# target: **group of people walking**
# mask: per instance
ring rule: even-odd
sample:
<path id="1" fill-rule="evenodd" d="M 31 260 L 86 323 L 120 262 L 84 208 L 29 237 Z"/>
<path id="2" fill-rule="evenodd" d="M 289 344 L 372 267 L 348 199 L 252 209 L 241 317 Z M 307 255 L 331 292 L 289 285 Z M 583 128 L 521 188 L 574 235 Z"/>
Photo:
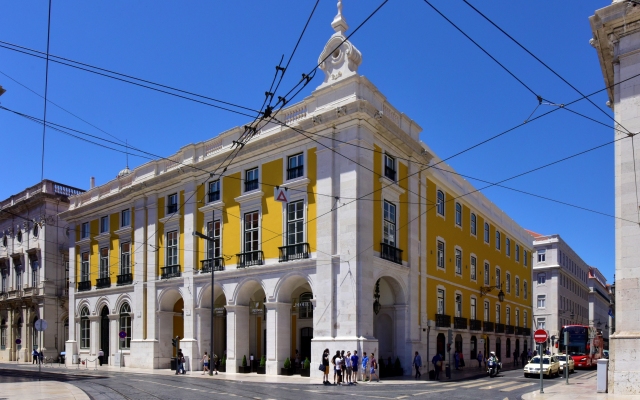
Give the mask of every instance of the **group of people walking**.
<path id="1" fill-rule="evenodd" d="M 42 351 L 37 351 L 35 348 L 32 352 L 33 361 L 32 364 L 42 364 L 44 359 L 44 356 Z"/>
<path id="2" fill-rule="evenodd" d="M 333 385 L 356 385 L 358 380 L 371 382 L 375 376 L 378 383 L 380 380 L 378 373 L 378 364 L 373 352 L 369 358 L 365 351 L 361 361 L 359 357 L 357 350 L 351 351 L 338 350 L 332 358 L 329 349 L 325 349 L 322 356 L 322 362 L 319 366 L 319 370 L 323 371 L 323 384 L 328 385 L 332 384 L 329 378 L 330 370 L 333 369 Z"/>

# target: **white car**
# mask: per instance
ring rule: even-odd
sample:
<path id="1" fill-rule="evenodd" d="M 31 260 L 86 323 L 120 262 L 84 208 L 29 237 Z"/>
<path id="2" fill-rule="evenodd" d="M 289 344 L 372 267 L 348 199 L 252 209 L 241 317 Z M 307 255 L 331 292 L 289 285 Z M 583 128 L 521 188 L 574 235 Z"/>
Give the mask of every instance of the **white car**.
<path id="1" fill-rule="evenodd" d="M 559 354 L 555 357 L 558 359 L 559 363 L 559 368 L 561 372 L 564 372 L 564 368 L 567 363 L 567 358 L 568 360 L 568 367 L 569 373 L 574 373 L 575 371 L 575 364 L 573 359 L 570 355 L 568 358 L 565 354 Z"/>
<path id="2" fill-rule="evenodd" d="M 543 375 L 549 378 L 559 376 L 560 367 L 556 356 L 552 355 L 544 355 L 542 360 L 543 362 Z M 540 376 L 540 355 L 534 357 L 525 365 L 524 370 L 524 377 L 535 376 Z"/>

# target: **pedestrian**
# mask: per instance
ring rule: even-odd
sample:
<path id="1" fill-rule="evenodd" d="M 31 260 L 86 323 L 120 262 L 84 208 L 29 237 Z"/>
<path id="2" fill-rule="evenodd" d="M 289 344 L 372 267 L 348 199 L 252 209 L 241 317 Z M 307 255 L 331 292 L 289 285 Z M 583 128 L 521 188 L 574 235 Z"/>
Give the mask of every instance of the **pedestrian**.
<path id="1" fill-rule="evenodd" d="M 38 352 L 35 347 L 32 352 L 32 357 L 33 359 L 32 364 L 37 364 L 38 362 Z"/>
<path id="2" fill-rule="evenodd" d="M 333 383 L 334 385 L 338 383 L 336 382 L 337 378 L 337 370 L 336 359 L 340 357 L 340 352 L 341 351 L 337 350 L 335 355 L 332 358 L 331 362 L 333 366 L 334 373 L 333 378 Z"/>
<path id="3" fill-rule="evenodd" d="M 342 365 L 343 359 L 339 350 L 338 350 L 335 355 L 333 360 L 334 364 L 334 384 L 336 384 L 336 376 L 337 378 L 337 384 L 340 385 L 342 384 L 342 369 L 343 363 Z"/>
<path id="4" fill-rule="evenodd" d="M 514 362 L 514 366 L 518 367 L 518 355 L 517 350 L 514 350 L 513 354 Z"/>
<path id="5" fill-rule="evenodd" d="M 483 358 L 484 358 L 481 351 L 479 351 L 477 356 L 478 366 L 479 370 L 482 366 Z"/>
<path id="6" fill-rule="evenodd" d="M 42 364 L 43 364 L 44 356 L 42 350 L 40 350 L 38 354 L 39 363 Z"/>
<path id="7" fill-rule="evenodd" d="M 357 354 L 357 350 L 353 350 L 355 351 L 351 357 L 352 367 L 352 383 L 357 384 L 358 368 L 359 358 Z"/>
<path id="8" fill-rule="evenodd" d="M 521 365 L 524 366 L 526 365 L 527 361 L 527 354 L 525 350 L 523 350 L 520 356 L 521 358 Z"/>
<path id="9" fill-rule="evenodd" d="M 203 371 L 202 375 L 205 375 L 209 370 L 209 357 L 207 352 L 205 350 L 204 355 L 202 360 L 203 362 Z"/>
<path id="10" fill-rule="evenodd" d="M 347 351 L 345 362 L 347 374 L 346 379 L 348 385 L 352 385 L 353 384 L 352 379 L 353 369 L 353 365 L 351 357 L 351 352 Z"/>
<path id="11" fill-rule="evenodd" d="M 459 355 L 458 351 L 455 351 L 454 354 L 454 360 L 455 370 L 459 370 Z"/>
<path id="12" fill-rule="evenodd" d="M 330 384 L 328 376 L 329 376 L 329 365 L 330 367 L 329 361 L 329 357 L 330 353 L 328 348 L 324 350 L 322 357 L 322 364 L 324 368 L 323 380 L 323 384 L 328 385 L 326 384 Z"/>
<path id="13" fill-rule="evenodd" d="M 362 367 L 363 371 L 362 372 L 362 381 L 367 381 L 367 376 L 369 373 L 369 378 L 370 380 L 369 368 L 368 370 L 369 359 L 366 352 L 363 352 Z"/>
<path id="14" fill-rule="evenodd" d="M 186 374 L 185 367 L 184 369 L 185 358 L 181 348 L 180 350 L 179 348 L 177 355 L 177 359 L 176 374 L 180 374 L 180 370 L 182 374 Z"/>
<path id="15" fill-rule="evenodd" d="M 463 353 L 462 351 L 460 352 L 459 353 L 460 367 L 461 369 L 465 367 L 465 363 Z"/>
<path id="16" fill-rule="evenodd" d="M 250 362 L 249 364 L 251 372 L 254 372 L 254 356 L 252 352 L 250 355 Z"/>
<path id="17" fill-rule="evenodd" d="M 218 374 L 219 358 L 214 352 L 213 357 L 213 363 L 211 366 L 214 370 L 216 375 Z"/>
<path id="18" fill-rule="evenodd" d="M 416 350 L 413 362 L 413 364 L 415 368 L 416 373 L 415 374 L 415 379 L 419 379 L 421 376 L 420 368 L 422 367 L 422 362 L 421 357 L 418 352 Z"/>
<path id="19" fill-rule="evenodd" d="M 300 356 L 297 348 L 295 351 L 295 353 L 294 364 L 296 368 L 300 368 L 301 367 L 300 362 L 301 364 Z"/>
<path id="20" fill-rule="evenodd" d="M 104 353 L 102 349 L 99 349 L 98 355 L 99 365 L 102 366 L 103 364 L 104 357 Z"/>
<path id="21" fill-rule="evenodd" d="M 371 353 L 371 361 L 370 374 L 370 378 L 369 382 L 370 384 L 373 380 L 373 376 L 375 375 L 377 379 L 377 382 L 381 382 L 377 372 L 378 366 L 377 360 L 376 359 L 374 353 Z"/>
<path id="22" fill-rule="evenodd" d="M 432 359 L 432 363 L 434 366 L 435 373 L 434 378 L 435 380 L 439 380 L 440 369 L 442 364 L 442 359 L 439 353 L 436 353 Z"/>

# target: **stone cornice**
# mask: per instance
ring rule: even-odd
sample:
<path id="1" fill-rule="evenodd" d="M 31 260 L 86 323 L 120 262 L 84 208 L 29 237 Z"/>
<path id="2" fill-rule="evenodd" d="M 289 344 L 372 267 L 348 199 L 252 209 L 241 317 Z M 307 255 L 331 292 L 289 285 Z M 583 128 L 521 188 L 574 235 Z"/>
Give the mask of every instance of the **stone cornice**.
<path id="1" fill-rule="evenodd" d="M 210 212 L 214 210 L 221 210 L 225 207 L 225 203 L 221 201 L 215 201 L 217 202 L 212 202 L 202 207 L 198 208 L 198 211 L 205 214 Z"/>

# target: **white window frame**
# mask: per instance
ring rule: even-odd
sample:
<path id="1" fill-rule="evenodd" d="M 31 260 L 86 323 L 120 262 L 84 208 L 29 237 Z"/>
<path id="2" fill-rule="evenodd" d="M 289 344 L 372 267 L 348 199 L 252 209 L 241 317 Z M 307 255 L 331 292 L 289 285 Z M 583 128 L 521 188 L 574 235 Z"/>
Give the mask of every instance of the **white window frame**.
<path id="1" fill-rule="evenodd" d="M 520 262 L 520 248 L 519 244 L 516 243 L 515 250 L 515 260 L 516 262 Z"/>
<path id="2" fill-rule="evenodd" d="M 546 273 L 544 272 L 538 272 L 536 276 L 538 285 L 542 285 L 546 284 Z"/>
<path id="3" fill-rule="evenodd" d="M 260 251 L 261 249 L 260 240 L 261 242 L 261 214 L 259 210 L 253 210 L 243 214 L 242 225 L 242 245 L 243 253 L 253 252 L 256 251 Z M 257 214 L 257 226 L 247 229 L 246 223 L 246 219 L 249 214 Z M 253 237 L 253 232 L 257 232 L 257 239 L 251 238 L 251 240 L 247 241 L 247 233 L 250 233 Z M 256 248 L 253 248 L 253 242 L 256 242 Z M 246 245 L 251 241 L 251 246 Z M 251 249 L 246 248 L 251 247 Z"/>
<path id="4" fill-rule="evenodd" d="M 507 270 L 505 278 L 506 280 L 505 286 L 506 284 L 506 291 L 507 293 L 511 293 L 511 274 Z"/>
<path id="5" fill-rule="evenodd" d="M 80 281 L 83 282 L 90 281 L 91 279 L 90 262 L 90 254 L 88 251 L 86 252 L 81 253 L 80 264 L 81 262 L 80 269 Z M 85 257 L 86 255 L 86 259 L 85 261 Z"/>
<path id="6" fill-rule="evenodd" d="M 436 193 L 436 214 L 445 217 L 445 206 L 446 196 L 444 192 L 444 191 L 438 189 Z"/>
<path id="7" fill-rule="evenodd" d="M 470 233 L 475 237 L 477 237 L 477 217 L 475 213 L 471 213 L 470 216 Z"/>
<path id="8" fill-rule="evenodd" d="M 498 289 L 502 289 L 502 285 L 501 280 L 502 277 L 501 272 L 501 268 L 498 266 L 496 266 L 495 269 L 495 285 L 497 288 Z"/>
<path id="9" fill-rule="evenodd" d="M 473 281 L 477 282 L 477 258 L 475 254 L 471 254 L 470 259 L 470 279 Z"/>
<path id="10" fill-rule="evenodd" d="M 446 244 L 444 240 L 438 237 L 437 242 L 437 255 L 436 253 L 437 259 L 437 268 L 444 269 L 446 269 Z"/>
<path id="11" fill-rule="evenodd" d="M 179 265 L 179 230 L 174 230 L 166 232 L 165 236 L 166 244 L 166 259 L 165 266 L 170 267 Z M 173 234 L 176 238 L 172 238 Z"/>
<path id="12" fill-rule="evenodd" d="M 519 276 L 516 276 L 515 279 L 515 295 L 516 297 L 520 297 L 520 280 Z"/>
<path id="13" fill-rule="evenodd" d="M 497 324 L 501 323 L 501 305 L 498 303 L 496 303 L 495 312 L 496 313 L 495 318 L 496 316 L 495 323 Z"/>
<path id="14" fill-rule="evenodd" d="M 127 335 L 125 340 L 118 340 L 119 344 L 119 349 L 128 350 L 130 349 L 130 345 L 132 333 L 132 321 L 131 314 L 132 316 L 131 308 L 128 302 L 124 302 L 120 308 L 119 313 L 119 332 L 124 331 Z"/>
<path id="15" fill-rule="evenodd" d="M 528 254 L 527 250 L 523 250 L 523 263 L 526 268 L 528 265 Z"/>
<path id="16" fill-rule="evenodd" d="M 496 250 L 500 251 L 501 249 L 501 233 L 500 231 L 496 229 L 495 239 L 496 243 Z"/>
<path id="17" fill-rule="evenodd" d="M 462 293 L 456 290 L 455 295 L 455 317 L 462 318 L 463 301 L 462 297 Z"/>
<path id="18" fill-rule="evenodd" d="M 441 315 L 444 315 L 446 311 L 446 290 L 443 288 L 439 286 L 437 289 L 437 313 Z M 442 297 L 440 296 L 442 293 Z"/>
<path id="19" fill-rule="evenodd" d="M 459 227 L 462 227 L 462 218 L 463 208 L 461 203 L 457 202 L 455 204 L 455 225 Z"/>
<path id="20" fill-rule="evenodd" d="M 246 193 L 260 190 L 260 175 L 261 169 L 258 167 L 251 167 L 253 168 L 246 169 L 244 172 L 244 179 L 242 187 L 243 191 L 241 192 Z M 246 183 L 251 182 L 255 181 L 253 180 L 257 181 L 257 185 L 255 189 L 247 190 L 246 189 Z M 249 175 L 250 175 L 254 175 L 253 174 L 255 170 L 255 178 L 254 180 L 252 176 L 252 179 L 248 179 Z"/>
<path id="21" fill-rule="evenodd" d="M 471 296 L 470 299 L 470 319 L 473 320 L 477 320 L 477 299 L 475 296 Z"/>
<path id="22" fill-rule="evenodd" d="M 123 209 L 125 210 L 121 210 L 120 217 L 120 227 L 127 227 L 131 225 L 131 210 L 129 209 Z"/>
<path id="23" fill-rule="evenodd" d="M 398 247 L 397 244 L 396 228 L 397 214 L 397 208 L 395 204 L 389 201 L 384 200 L 383 205 L 383 243 L 387 244 L 394 247 Z"/>
<path id="24" fill-rule="evenodd" d="M 537 295 L 537 308 L 546 308 L 546 295 L 544 294 L 541 294 Z"/>
<path id="25" fill-rule="evenodd" d="M 91 341 L 91 322 L 89 319 L 90 314 L 87 306 L 83 306 L 81 309 L 80 322 L 80 349 L 89 349 Z"/>
<path id="26" fill-rule="evenodd" d="M 525 300 L 528 299 L 528 285 L 527 280 L 524 280 L 523 283 L 523 297 Z"/>
<path id="27" fill-rule="evenodd" d="M 484 243 L 489 244 L 490 244 L 490 224 L 487 222 L 485 222 L 484 225 Z"/>
<path id="28" fill-rule="evenodd" d="M 456 245 L 455 252 L 455 274 L 461 276 L 462 274 L 462 250 L 457 246 Z"/>
<path id="29" fill-rule="evenodd" d="M 131 274 L 131 246 L 130 242 L 121 242 L 119 248 L 120 246 L 120 275 Z M 125 252 L 124 248 L 126 245 L 128 248 Z"/>
<path id="30" fill-rule="evenodd" d="M 483 279 L 485 287 L 490 285 L 490 266 L 489 262 L 485 260 L 484 263 L 484 269 L 483 271 L 484 275 Z"/>
<path id="31" fill-rule="evenodd" d="M 546 260 L 546 249 L 538 249 L 537 252 L 537 261 L 538 263 L 545 262 Z"/>
<path id="32" fill-rule="evenodd" d="M 510 326 L 511 324 L 511 308 L 510 306 L 506 306 L 505 309 L 505 314 L 506 318 L 505 320 L 505 324 Z"/>
<path id="33" fill-rule="evenodd" d="M 285 180 L 288 181 L 304 178 L 306 176 L 305 171 L 305 156 L 304 152 L 300 152 L 295 154 L 286 156 L 286 168 L 285 175 L 286 173 Z M 302 166 L 302 172 L 300 176 L 292 177 L 294 178 L 289 178 L 289 170 L 300 168 Z M 292 161 L 295 161 L 294 164 L 297 164 L 292 167 Z M 302 162 L 298 163 L 301 158 Z"/>
<path id="34" fill-rule="evenodd" d="M 109 267 L 109 247 L 100 247 L 99 250 L 99 278 L 109 278 L 110 274 Z"/>
<path id="35" fill-rule="evenodd" d="M 483 321 L 488 322 L 490 321 L 490 302 L 487 300 L 485 300 L 483 304 L 484 305 L 483 314 Z"/>
<path id="36" fill-rule="evenodd" d="M 517 307 L 515 310 L 515 326 L 518 327 L 520 326 L 520 311 Z"/>
<path id="37" fill-rule="evenodd" d="M 89 238 L 90 234 L 90 224 L 89 222 L 85 222 L 81 224 L 81 236 L 80 234 L 81 239 L 84 239 Z"/>
<path id="38" fill-rule="evenodd" d="M 214 203 L 218 202 L 222 200 L 222 187 L 220 178 L 215 180 L 209 181 L 207 185 L 207 203 Z M 212 194 L 217 193 L 217 199 L 211 199 L 212 195 Z M 217 189 L 218 190 L 213 190 L 213 189 Z"/>
<path id="39" fill-rule="evenodd" d="M 303 199 L 287 202 L 287 207 L 286 224 L 287 222 L 286 232 L 287 236 L 286 241 L 286 245 L 294 245 L 298 244 L 305 243 L 306 239 L 305 230 L 305 225 L 306 205 Z M 292 233 L 290 229 L 291 228 L 291 224 L 300 225 L 300 231 L 297 230 L 292 234 L 297 236 L 292 243 L 291 239 Z M 296 210 L 294 210 L 294 219 L 290 219 L 291 213 L 290 207 L 292 206 L 296 207 Z M 297 213 L 298 211 L 303 215 L 298 219 Z M 297 210 L 298 205 L 300 206 L 300 210 Z"/>
<path id="40" fill-rule="evenodd" d="M 505 239 L 505 255 L 508 257 L 512 256 L 511 255 L 511 241 L 507 236 Z"/>
<path id="41" fill-rule="evenodd" d="M 100 217 L 99 222 L 99 233 L 101 234 L 110 232 L 109 231 L 109 215 L 105 216 Z"/>
<path id="42" fill-rule="evenodd" d="M 395 183 L 398 179 L 398 172 L 396 160 L 394 157 L 389 155 L 385 153 L 384 156 L 384 165 L 383 176 L 388 179 L 389 179 Z M 386 173 L 386 171 L 387 167 L 393 170 L 394 174 L 394 178 L 393 179 L 388 177 Z"/>

